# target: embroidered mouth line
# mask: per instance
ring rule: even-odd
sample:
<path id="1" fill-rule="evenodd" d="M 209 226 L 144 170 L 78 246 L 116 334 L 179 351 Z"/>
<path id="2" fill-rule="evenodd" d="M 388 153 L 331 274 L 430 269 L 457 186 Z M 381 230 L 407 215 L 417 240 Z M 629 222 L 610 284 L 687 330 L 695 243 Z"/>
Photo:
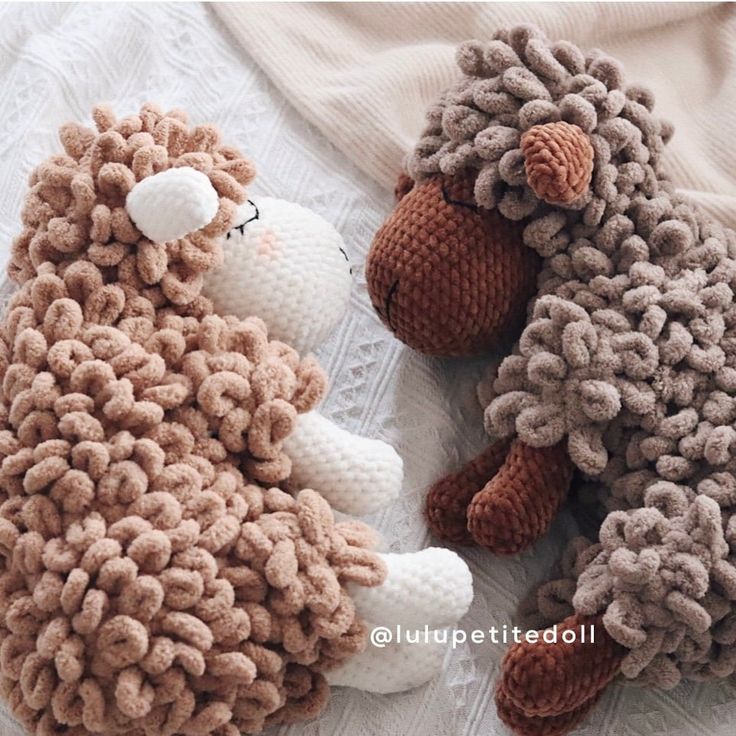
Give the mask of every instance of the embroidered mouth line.
<path id="1" fill-rule="evenodd" d="M 393 331 L 395 331 L 393 326 L 391 322 L 391 301 L 393 297 L 398 289 L 399 283 L 398 278 L 392 285 L 389 290 L 386 297 L 385 302 L 385 313 L 386 321 L 389 327 Z"/>

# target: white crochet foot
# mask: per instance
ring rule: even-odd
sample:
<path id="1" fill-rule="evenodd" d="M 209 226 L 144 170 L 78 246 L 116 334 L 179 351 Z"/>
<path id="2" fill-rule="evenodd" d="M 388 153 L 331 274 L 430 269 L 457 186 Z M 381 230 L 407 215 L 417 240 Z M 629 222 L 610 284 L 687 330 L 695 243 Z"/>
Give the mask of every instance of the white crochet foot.
<path id="1" fill-rule="evenodd" d="M 440 548 L 428 548 L 414 553 L 382 555 L 389 571 L 384 585 L 374 588 L 350 585 L 350 594 L 359 612 L 372 628 L 371 640 L 366 650 L 327 675 L 329 684 L 346 686 L 377 693 L 392 693 L 414 688 L 434 678 L 441 670 L 449 637 L 435 638 L 434 630 L 456 624 L 468 610 L 473 596 L 472 577 L 466 563 L 452 551 Z"/>
<path id="2" fill-rule="evenodd" d="M 454 625 L 467 611 L 473 599 L 472 576 L 466 564 L 455 552 L 442 548 L 431 547 L 417 552 L 400 554 L 381 554 L 388 569 L 388 575 L 383 585 L 373 588 L 351 585 L 349 592 L 361 616 L 372 624 L 389 627 L 400 626 L 404 629 L 422 629 L 426 626 L 433 629 Z"/>
<path id="3" fill-rule="evenodd" d="M 403 461 L 393 447 L 384 442 L 355 435 L 339 427 L 317 412 L 309 412 L 299 416 L 295 430 L 284 440 L 284 450 L 292 460 L 292 470 L 290 484 L 298 488 L 310 488 L 320 493 L 335 510 L 358 516 L 370 513 L 388 505 L 399 496 L 403 480 Z"/>
<path id="4" fill-rule="evenodd" d="M 392 643 L 380 648 L 372 644 L 363 652 L 353 657 L 344 665 L 325 674 L 329 685 L 350 687 L 365 691 L 383 694 L 400 692 L 415 688 L 433 679 L 441 670 L 447 646 L 430 639 L 429 643 L 422 642 L 414 644 L 404 642 L 400 644 Z"/>

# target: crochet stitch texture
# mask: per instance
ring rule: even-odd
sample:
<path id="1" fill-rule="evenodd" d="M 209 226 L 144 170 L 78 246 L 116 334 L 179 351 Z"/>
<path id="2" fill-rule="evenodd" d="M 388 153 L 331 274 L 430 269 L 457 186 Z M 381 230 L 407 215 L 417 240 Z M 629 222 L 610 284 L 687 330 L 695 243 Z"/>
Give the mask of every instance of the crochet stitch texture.
<path id="1" fill-rule="evenodd" d="M 569 204 L 582 196 L 589 185 L 592 173 L 594 152 L 589 140 L 579 127 L 569 124 L 564 121 L 559 121 L 534 126 L 521 135 L 521 150 L 524 158 L 526 175 L 530 186 L 539 197 L 550 204 Z"/>
<path id="2" fill-rule="evenodd" d="M 385 577 L 384 564 L 371 550 L 372 530 L 356 521 L 336 523 L 327 502 L 310 490 L 293 497 L 271 486 L 288 477 L 290 465 L 282 446 L 300 412 L 311 410 L 324 392 L 324 376 L 315 363 L 269 337 L 261 320 L 217 316 L 200 292 L 203 274 L 221 259 L 218 239 L 228 231 L 254 170 L 236 150 L 222 145 L 213 126 L 187 127 L 185 115 L 145 105 L 139 114 L 118 120 L 104 107 L 94 109 L 95 131 L 71 124 L 60 131 L 65 153 L 50 158 L 33 172 L 22 216 L 24 229 L 13 245 L 10 274 L 20 284 L 2 324 L 0 418 L 0 691 L 24 726 L 37 736 L 98 734 L 228 736 L 259 731 L 264 725 L 313 717 L 325 705 L 328 689 L 322 673 L 364 647 L 366 630 L 345 587 L 350 583 L 378 586 Z M 205 173 L 218 195 L 218 212 L 209 225 L 178 240 L 156 245 L 140 235 L 125 211 L 126 195 L 139 180 L 180 165 Z"/>

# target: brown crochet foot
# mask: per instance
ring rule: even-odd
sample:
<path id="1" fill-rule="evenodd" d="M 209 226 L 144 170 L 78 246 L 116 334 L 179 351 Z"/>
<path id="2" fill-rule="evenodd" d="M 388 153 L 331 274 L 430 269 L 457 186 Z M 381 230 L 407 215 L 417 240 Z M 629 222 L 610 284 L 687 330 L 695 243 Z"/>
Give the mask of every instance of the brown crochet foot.
<path id="1" fill-rule="evenodd" d="M 467 528 L 467 509 L 473 498 L 503 464 L 509 451 L 510 441 L 495 442 L 458 471 L 443 478 L 430 488 L 426 502 L 426 514 L 429 526 L 436 535 L 446 541 L 458 544 L 473 544 L 473 539 Z"/>
<path id="2" fill-rule="evenodd" d="M 510 728 L 516 736 L 563 736 L 577 727 L 585 718 L 602 695 L 602 691 L 576 708 L 571 711 L 554 716 L 542 717 L 528 715 L 517 709 L 509 699 L 503 687 L 499 685 L 495 697 L 498 715 L 502 722 Z"/>
<path id="3" fill-rule="evenodd" d="M 567 495 L 573 472 L 573 465 L 562 443 L 548 448 L 533 448 L 516 439 L 512 444 L 505 461 L 497 473 L 472 500 L 467 512 L 468 530 L 477 543 L 497 554 L 516 554 L 524 550 L 544 534 Z"/>
<path id="4" fill-rule="evenodd" d="M 538 642 L 515 644 L 509 650 L 503 660 L 500 686 L 505 710 L 510 705 L 522 714 L 539 717 L 560 716 L 581 708 L 588 701 L 602 693 L 605 688 L 617 675 L 627 650 L 612 639 L 603 626 L 601 616 L 588 617 L 575 614 L 558 625 L 558 639 L 556 643 L 545 643 L 541 634 Z M 562 636 L 565 630 L 576 630 L 575 643 L 564 643 Z M 590 625 L 595 628 L 594 643 L 590 642 Z M 587 639 L 583 642 L 580 635 L 581 627 L 585 627 Z"/>

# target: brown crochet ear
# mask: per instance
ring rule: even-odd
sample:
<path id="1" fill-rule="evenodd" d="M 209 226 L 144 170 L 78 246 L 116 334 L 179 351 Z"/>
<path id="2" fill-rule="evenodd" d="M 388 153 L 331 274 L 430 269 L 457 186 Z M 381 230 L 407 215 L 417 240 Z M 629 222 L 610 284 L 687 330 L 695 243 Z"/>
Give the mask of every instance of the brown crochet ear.
<path id="1" fill-rule="evenodd" d="M 525 169 L 529 185 L 539 198 L 551 204 L 569 204 L 580 198 L 589 187 L 593 173 L 594 153 L 589 137 L 576 125 L 559 121 L 532 127 L 521 136 L 521 148 L 525 162 Z"/>
<path id="2" fill-rule="evenodd" d="M 394 194 L 397 203 L 413 189 L 415 182 L 409 175 L 402 171 L 399 176 L 396 184 L 394 188 Z"/>

